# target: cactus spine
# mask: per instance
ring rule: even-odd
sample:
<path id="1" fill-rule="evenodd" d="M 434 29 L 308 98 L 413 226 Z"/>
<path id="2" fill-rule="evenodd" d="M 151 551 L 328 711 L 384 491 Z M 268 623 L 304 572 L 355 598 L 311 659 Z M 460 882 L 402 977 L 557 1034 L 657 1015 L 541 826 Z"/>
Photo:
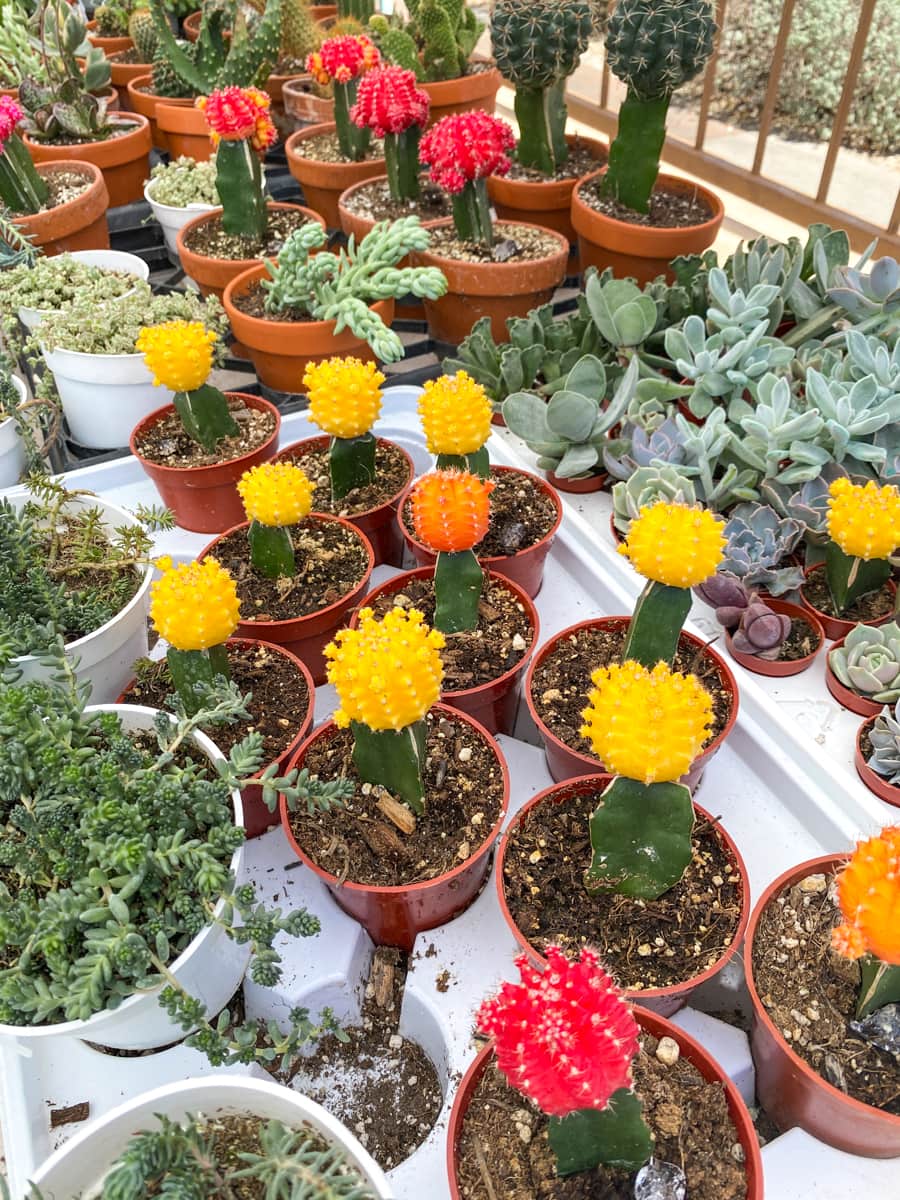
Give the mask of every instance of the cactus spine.
<path id="1" fill-rule="evenodd" d="M 374 0 L 337 0 L 338 19 L 352 18 L 364 25 L 374 13 Z"/>
<path id="2" fill-rule="evenodd" d="M 367 30 L 377 45 L 384 61 L 389 64 L 413 71 L 418 81 L 422 78 L 424 72 L 415 41 L 409 33 L 402 29 L 390 25 L 386 17 L 377 14 L 368 21 Z"/>
<path id="3" fill-rule="evenodd" d="M 408 0 L 407 6 L 411 15 L 410 33 L 421 47 L 426 82 L 454 79 L 465 75 L 468 62 L 484 26 L 466 6 L 464 0 Z"/>
<path id="4" fill-rule="evenodd" d="M 128 32 L 134 43 L 141 62 L 148 63 L 153 63 L 157 53 L 158 45 L 158 40 L 152 15 L 148 9 L 137 9 L 131 15 L 128 26 Z"/>
<path id="5" fill-rule="evenodd" d="M 263 84 L 278 58 L 281 33 L 282 0 L 268 0 L 262 18 L 251 34 L 244 10 L 236 10 L 230 3 L 208 4 L 204 7 L 199 36 L 192 55 L 173 37 L 162 0 L 151 0 L 151 9 L 161 52 L 158 57 L 167 59 L 175 73 L 197 94 L 207 95 L 217 89 L 229 86 L 245 87 Z M 229 28 L 233 32 L 229 43 L 225 36 Z"/>

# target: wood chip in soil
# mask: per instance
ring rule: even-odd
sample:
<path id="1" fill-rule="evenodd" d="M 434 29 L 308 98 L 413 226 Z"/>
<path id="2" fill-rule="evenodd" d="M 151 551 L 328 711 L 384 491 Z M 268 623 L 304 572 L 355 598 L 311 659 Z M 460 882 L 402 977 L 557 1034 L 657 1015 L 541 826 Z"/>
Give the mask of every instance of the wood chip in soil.
<path id="1" fill-rule="evenodd" d="M 482 845 L 499 817 L 503 798 L 503 772 L 489 743 L 463 720 L 429 712 L 424 780 L 426 789 L 425 816 L 417 817 L 412 834 L 404 834 L 385 817 L 379 803 L 388 793 L 381 786 L 362 783 L 352 760 L 352 736 L 349 730 L 338 730 L 333 737 L 319 739 L 310 749 L 303 764 L 325 780 L 345 776 L 356 784 L 355 792 L 342 809 L 309 814 L 299 809 L 290 816 L 291 829 L 298 843 L 317 865 L 344 880 L 381 886 L 396 886 L 432 879 L 459 866 Z"/>
<path id="2" fill-rule="evenodd" d="M 298 208 L 269 210 L 266 238 L 261 239 L 226 233 L 221 224 L 222 214 L 215 214 L 208 220 L 188 232 L 185 236 L 185 244 L 190 251 L 203 256 L 234 261 L 242 261 L 263 258 L 276 257 L 291 233 L 309 223 L 309 217 Z"/>
<path id="3" fill-rule="evenodd" d="M 534 671 L 531 686 L 532 700 L 544 724 L 569 748 L 599 761 L 590 743 L 579 731 L 583 722 L 582 713 L 588 705 L 588 695 L 592 687 L 591 675 L 597 668 L 621 661 L 627 630 L 625 623 L 619 628 L 585 628 L 556 644 Z M 710 695 L 713 710 L 712 728 L 703 746 L 708 746 L 725 728 L 732 711 L 732 698 L 715 660 L 693 644 L 682 633 L 673 668 L 681 673 L 694 673 Z"/>
<path id="4" fill-rule="evenodd" d="M 900 1117 L 900 1065 L 897 1058 L 859 1038 L 848 1027 L 854 1016 L 860 981 L 859 963 L 840 956 L 831 949 L 831 931 L 842 919 L 836 900 L 833 878 L 813 873 L 768 904 L 761 916 L 754 939 L 752 964 L 756 989 L 765 1009 L 792 1049 L 823 1078 L 853 1099 Z"/>
<path id="5" fill-rule="evenodd" d="M 553 528 L 558 516 L 555 504 L 536 478 L 525 472 L 491 468 L 490 477 L 495 486 L 490 495 L 490 518 L 488 531 L 484 539 L 473 548 L 478 559 L 512 556 L 538 544 Z M 407 500 L 403 510 L 403 523 L 410 534 L 414 536 L 411 508 Z"/>
<path id="6" fill-rule="evenodd" d="M 333 163 L 350 163 L 354 161 L 342 155 L 336 131 L 302 139 L 292 147 L 291 152 L 295 157 L 318 162 Z M 383 144 L 381 140 L 373 138 L 366 153 L 360 161 L 371 162 L 384 158 Z"/>
<path id="7" fill-rule="evenodd" d="M 832 617 L 839 617 L 843 620 L 865 623 L 877 620 L 893 611 L 896 594 L 888 582 L 878 591 L 865 594 L 848 607 L 843 613 L 837 614 L 827 581 L 825 570 L 812 571 L 803 584 L 801 590 L 804 597 L 816 610 Z"/>
<path id="8" fill-rule="evenodd" d="M 309 696 L 304 675 L 288 658 L 260 643 L 245 645 L 231 643 L 227 645 L 230 674 L 242 695 L 252 694 L 247 708 L 251 715 L 251 722 L 220 723 L 200 727 L 224 754 L 251 732 L 259 732 L 263 738 L 263 767 L 277 760 L 298 734 L 307 716 Z M 173 691 L 166 660 L 155 662 L 141 660 L 135 665 L 136 681 L 126 692 L 126 702 L 171 710 Z"/>
<path id="9" fill-rule="evenodd" d="M 487 585 L 480 602 L 477 627 L 473 631 L 444 635 L 447 643 L 441 653 L 444 670 L 443 694 L 449 694 L 479 686 L 497 679 L 523 660 L 532 645 L 534 631 L 524 607 L 512 592 L 499 580 L 486 580 Z M 376 597 L 370 604 L 379 618 L 395 607 L 413 608 L 423 613 L 426 623 L 433 625 L 435 606 L 433 579 L 428 578 L 410 578 L 404 582 L 402 591 Z"/>
<path id="10" fill-rule="evenodd" d="M 459 1148 L 459 1194 L 466 1200 L 633 1200 L 635 1172 L 603 1166 L 563 1178 L 556 1175 L 555 1157 L 547 1139 L 548 1119 L 531 1101 L 509 1086 L 492 1061 L 477 1085 L 462 1127 Z M 707 1082 L 683 1055 L 668 1067 L 656 1057 L 658 1040 L 645 1032 L 634 1065 L 634 1086 L 643 1103 L 643 1116 L 655 1136 L 655 1157 L 682 1167 L 686 1175 L 688 1200 L 746 1200 L 745 1153 L 729 1114 L 723 1085 Z"/>
<path id="11" fill-rule="evenodd" d="M 423 223 L 452 216 L 452 206 L 444 192 L 423 175 L 420 179 L 420 194 L 417 200 L 392 200 L 387 179 L 369 181 L 342 200 L 345 207 L 354 214 L 377 221 L 388 219 L 394 220 L 416 214 Z"/>
<path id="12" fill-rule="evenodd" d="M 514 181 L 529 182 L 533 183 L 576 180 L 598 169 L 606 162 L 606 154 L 598 159 L 592 148 L 577 138 L 569 147 L 569 152 L 566 162 L 553 172 L 546 174 L 534 168 L 523 166 L 514 159 L 508 173 L 504 178 Z"/>
<path id="13" fill-rule="evenodd" d="M 252 568 L 246 527 L 240 528 L 217 543 L 213 555 L 229 572 L 235 581 L 240 602 L 242 621 L 274 621 L 301 617 L 318 612 L 343 598 L 357 586 L 364 577 L 369 561 L 365 545 L 357 531 L 336 521 L 311 518 L 289 528 L 295 553 L 296 571 L 291 578 L 270 579 Z"/>
<path id="14" fill-rule="evenodd" d="M 239 433 L 220 440 L 215 451 L 209 452 L 187 435 L 177 413 L 173 409 L 137 439 L 137 448 L 141 456 L 156 464 L 168 467 L 198 467 L 228 462 L 246 455 L 262 446 L 275 433 L 276 417 L 270 410 L 251 408 L 241 399 L 235 396 L 227 396 L 229 411 L 239 427 Z"/>
<path id="15" fill-rule="evenodd" d="M 541 952 L 555 943 L 574 956 L 585 945 L 595 948 L 620 987 L 632 991 L 671 986 L 689 980 L 713 966 L 734 940 L 741 918 L 741 876 L 736 864 L 711 825 L 698 816 L 692 840 L 692 859 L 680 881 L 656 900 L 640 900 L 616 894 L 591 894 L 584 888 L 584 873 L 591 863 L 590 818 L 600 799 L 599 790 L 584 795 L 570 794 L 560 803 L 538 805 L 509 831 L 504 865 L 504 891 L 513 919 L 528 940 Z"/>
<path id="16" fill-rule="evenodd" d="M 332 499 L 329 466 L 329 450 L 327 445 L 320 448 L 306 448 L 294 455 L 289 448 L 278 456 L 281 461 L 290 461 L 301 468 L 315 486 L 313 497 L 314 511 L 344 517 L 354 517 L 395 499 L 410 482 L 411 474 L 408 460 L 396 444 L 379 439 L 376 445 L 375 464 L 375 478 L 372 483 L 352 490 L 336 502 Z"/>
<path id="17" fill-rule="evenodd" d="M 590 208 L 611 218 L 631 224 L 648 226 L 656 228 L 680 228 L 702 224 L 712 219 L 714 214 L 707 202 L 698 194 L 685 191 L 671 192 L 658 185 L 651 194 L 648 213 L 639 213 L 614 199 L 600 195 L 599 180 L 579 188 L 579 196 Z"/>
<path id="18" fill-rule="evenodd" d="M 500 221 L 494 223 L 494 245 L 490 247 L 460 239 L 452 225 L 430 230 L 431 238 L 428 253 L 464 262 L 503 263 L 541 260 L 560 252 L 560 243 L 552 234 L 534 226 L 529 227 Z"/>

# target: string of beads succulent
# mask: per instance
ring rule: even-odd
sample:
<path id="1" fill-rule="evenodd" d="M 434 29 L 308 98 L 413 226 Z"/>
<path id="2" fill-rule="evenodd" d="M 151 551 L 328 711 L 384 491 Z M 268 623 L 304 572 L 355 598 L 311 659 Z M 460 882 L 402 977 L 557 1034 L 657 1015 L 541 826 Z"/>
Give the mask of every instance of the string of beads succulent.
<path id="1" fill-rule="evenodd" d="M 393 200 L 415 200 L 419 195 L 419 143 L 422 130 L 427 123 L 430 107 L 428 94 L 417 87 L 415 73 L 396 66 L 385 66 L 367 73 L 359 81 L 356 101 L 349 112 L 353 125 L 370 130 L 378 138 L 384 139 L 384 150 L 390 194 Z"/>
<path id="2" fill-rule="evenodd" d="M 485 389 L 462 369 L 453 374 L 425 382 L 418 404 L 418 410 L 429 453 L 436 455 L 438 469 L 456 468 L 486 478 L 489 473 L 489 458 L 486 443 L 491 431 L 492 405 Z"/>
<path id="3" fill-rule="evenodd" d="M 263 463 L 244 473 L 236 485 L 249 521 L 248 539 L 252 567 L 268 578 L 291 578 L 296 572 L 295 554 L 290 528 L 306 518 L 312 509 L 312 497 L 315 486 L 300 468 L 291 463 Z"/>
<path id="4" fill-rule="evenodd" d="M 49 194 L 47 184 L 38 173 L 30 156 L 16 129 L 23 118 L 23 110 L 12 97 L 0 95 L 0 201 L 14 213 L 30 214 L 38 212 L 46 202 Z"/>
<path id="5" fill-rule="evenodd" d="M 836 615 L 840 615 L 862 596 L 880 589 L 890 577 L 891 567 L 888 557 L 900 546 L 900 490 L 891 484 L 880 487 L 871 481 L 863 485 L 852 483 L 848 478 L 842 477 L 833 481 L 829 488 L 827 527 L 830 539 L 826 547 L 825 572 Z"/>
<path id="6" fill-rule="evenodd" d="M 222 227 L 226 233 L 259 240 L 265 236 L 268 222 L 262 167 L 261 163 L 266 151 L 276 140 L 277 133 L 269 113 L 271 101 L 267 94 L 255 88 L 240 88 L 232 86 L 198 98 L 195 104 L 203 111 L 216 151 L 216 189 L 222 205 Z"/>
<path id="7" fill-rule="evenodd" d="M 489 247 L 493 245 L 493 227 L 485 179 L 490 175 L 506 175 L 511 165 L 509 154 L 514 145 L 513 131 L 507 123 L 482 111 L 448 115 L 441 119 L 423 137 L 420 144 L 420 160 L 430 167 L 430 179 L 451 197 L 455 228 L 460 239 Z"/>
<path id="8" fill-rule="evenodd" d="M 329 449 L 329 468 L 333 501 L 338 501 L 355 489 L 372 483 L 376 473 L 376 440 L 370 430 L 380 414 L 382 403 L 381 385 L 386 379 L 373 362 L 364 362 L 354 357 L 333 357 L 307 366 L 302 379 L 308 395 L 310 420 L 332 438 Z"/>
<path id="9" fill-rule="evenodd" d="M 524 954 L 514 959 L 521 981 L 503 983 L 496 995 L 483 1002 L 475 1020 L 479 1031 L 493 1037 L 496 1064 L 511 1086 L 534 1102 L 549 1118 L 548 1136 L 560 1177 L 590 1170 L 603 1163 L 635 1170 L 652 1154 L 653 1137 L 642 1116 L 642 1104 L 633 1090 L 632 1065 L 639 1048 L 640 1031 L 633 1014 L 593 950 L 583 947 L 577 960 L 569 960 L 558 945 L 546 948 L 547 966 L 540 972 Z"/>
<path id="10" fill-rule="evenodd" d="M 332 84 L 334 95 L 336 132 L 341 153 L 347 160 L 360 161 L 365 157 L 371 141 L 371 128 L 355 124 L 351 118 L 351 110 L 356 103 L 359 81 L 362 76 L 380 65 L 381 57 L 377 47 L 366 35 L 340 36 L 327 39 L 318 50 L 308 55 L 306 69 L 320 85 Z"/>

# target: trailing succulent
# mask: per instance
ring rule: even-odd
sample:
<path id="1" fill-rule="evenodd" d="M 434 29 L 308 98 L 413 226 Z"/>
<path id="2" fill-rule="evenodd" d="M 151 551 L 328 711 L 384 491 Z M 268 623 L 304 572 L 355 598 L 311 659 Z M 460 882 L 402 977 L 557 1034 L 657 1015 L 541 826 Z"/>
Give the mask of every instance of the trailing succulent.
<path id="1" fill-rule="evenodd" d="M 835 676 L 847 687 L 865 697 L 879 703 L 896 703 L 900 696 L 900 627 L 895 620 L 879 626 L 857 624 L 844 639 L 842 645 L 831 650 L 828 656 L 828 662 Z"/>

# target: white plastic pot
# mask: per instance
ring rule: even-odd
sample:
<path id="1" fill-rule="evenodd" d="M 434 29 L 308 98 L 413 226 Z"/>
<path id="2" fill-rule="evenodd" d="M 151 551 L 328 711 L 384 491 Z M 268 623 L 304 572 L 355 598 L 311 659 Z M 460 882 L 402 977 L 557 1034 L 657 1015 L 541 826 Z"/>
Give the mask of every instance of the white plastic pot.
<path id="1" fill-rule="evenodd" d="M 149 279 L 149 265 L 136 255 L 125 252 L 112 250 L 87 250 L 70 252 L 69 257 L 79 262 L 100 268 L 117 271 L 133 275 L 143 281 Z M 56 310 L 21 307 L 17 310 L 19 318 L 29 331 L 36 329 L 46 317 Z M 131 294 L 130 290 L 122 296 Z"/>
<path id="2" fill-rule="evenodd" d="M 76 673 L 80 681 L 88 680 L 91 684 L 91 698 L 97 703 L 114 701 L 133 675 L 133 663 L 148 654 L 147 616 L 149 609 L 149 591 L 154 570 L 148 564 L 138 590 L 126 606 L 112 619 L 95 631 L 66 645 L 66 657 L 79 660 Z M 66 507 L 70 510 L 78 508 L 99 508 L 103 515 L 103 524 L 108 529 L 139 524 L 132 515 L 97 496 L 73 497 Z M 13 660 L 25 681 L 50 679 L 51 671 L 31 654 Z M 7 498 L 18 512 L 32 498 L 25 488 L 12 492 Z"/>
<path id="3" fill-rule="evenodd" d="M 40 1026 L 13 1026 L 0 1024 L 0 1037 L 13 1037 L 23 1044 L 50 1038 L 75 1037 L 114 1049 L 139 1050 L 159 1048 L 183 1039 L 187 1035 L 169 1017 L 157 1001 L 162 984 L 156 990 L 129 995 L 117 1008 L 104 1010 L 83 1021 L 70 1021 Z M 219 924 L 207 926 L 169 966 L 169 971 L 192 996 L 202 1001 L 209 1016 L 215 1016 L 227 1003 L 241 982 L 250 956 L 250 945 L 243 946 L 230 939 Z M 142 706 L 104 704 L 88 706 L 86 712 L 116 712 L 126 730 L 152 730 L 157 710 Z M 224 757 L 214 743 L 202 733 L 195 732 L 196 743 L 212 762 L 222 761 Z M 243 844 L 235 850 L 230 862 L 230 872 L 240 880 L 244 851 Z M 243 811 L 240 792 L 235 789 L 232 793 L 236 825 L 243 827 Z M 78 1194 L 78 1188 L 73 1188 L 62 1195 Z M 216 913 L 225 905 L 221 900 Z"/>
<path id="4" fill-rule="evenodd" d="M 26 462 L 26 453 L 14 419 L 8 418 L 0 422 L 0 488 L 10 487 L 18 482 Z M 19 395 L 21 404 L 27 400 L 27 393 L 24 383 L 14 375 L 10 377 Z"/>
<path id="5" fill-rule="evenodd" d="M 145 185 L 144 196 L 152 210 L 154 217 L 162 227 L 168 256 L 173 265 L 180 266 L 180 259 L 177 249 L 177 233 L 187 222 L 200 213 L 211 211 L 218 206 L 201 203 L 192 203 L 183 207 L 171 206 L 159 203 L 152 197 L 153 180 Z M 192 286 L 197 287 L 189 280 Z"/>
<path id="6" fill-rule="evenodd" d="M 48 1200 L 67 1200 L 76 1195 L 93 1195 L 109 1167 L 122 1152 L 135 1132 L 158 1127 L 157 1114 L 176 1120 L 199 1113 L 209 1117 L 233 1114 L 251 1115 L 263 1121 L 275 1119 L 288 1126 L 309 1125 L 329 1143 L 339 1146 L 378 1200 L 392 1200 L 394 1194 L 381 1168 L 347 1129 L 318 1104 L 274 1082 L 222 1075 L 170 1084 L 145 1093 L 117 1107 L 69 1139 L 33 1176 L 33 1183 Z"/>

